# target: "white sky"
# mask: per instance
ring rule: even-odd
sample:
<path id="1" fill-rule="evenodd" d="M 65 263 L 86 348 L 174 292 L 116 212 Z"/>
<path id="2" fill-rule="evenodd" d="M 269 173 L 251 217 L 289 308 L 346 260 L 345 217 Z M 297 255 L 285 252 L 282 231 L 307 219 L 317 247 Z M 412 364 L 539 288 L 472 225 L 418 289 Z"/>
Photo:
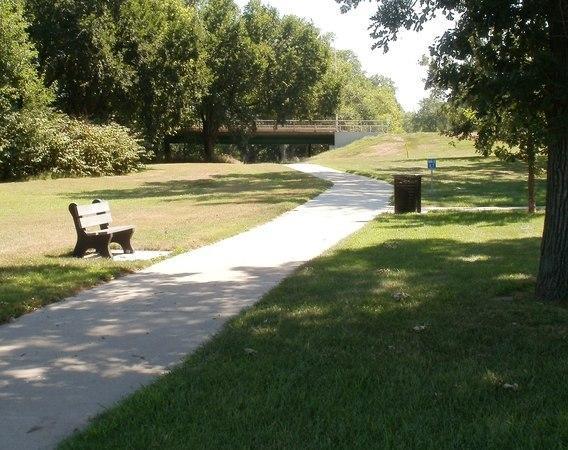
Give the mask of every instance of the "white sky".
<path id="1" fill-rule="evenodd" d="M 370 74 L 376 73 L 386 75 L 393 79 L 397 87 L 397 97 L 405 110 L 415 110 L 420 100 L 427 95 L 424 86 L 425 70 L 417 63 L 423 54 L 427 54 L 429 45 L 433 43 L 434 39 L 443 33 L 447 27 L 447 21 L 437 20 L 427 24 L 422 32 L 418 33 L 412 31 L 400 33 L 398 41 L 391 45 L 389 52 L 385 55 L 381 49 L 371 50 L 373 42 L 369 35 L 368 27 L 370 18 L 376 7 L 376 2 L 362 2 L 357 9 L 346 14 L 341 14 L 338 4 L 333 0 L 263 0 L 263 2 L 276 8 L 283 14 L 292 14 L 309 19 L 325 33 L 329 32 L 335 34 L 335 46 L 339 49 L 351 49 L 357 54 L 362 63 L 364 69 Z M 235 0 L 242 8 L 249 0 Z"/>

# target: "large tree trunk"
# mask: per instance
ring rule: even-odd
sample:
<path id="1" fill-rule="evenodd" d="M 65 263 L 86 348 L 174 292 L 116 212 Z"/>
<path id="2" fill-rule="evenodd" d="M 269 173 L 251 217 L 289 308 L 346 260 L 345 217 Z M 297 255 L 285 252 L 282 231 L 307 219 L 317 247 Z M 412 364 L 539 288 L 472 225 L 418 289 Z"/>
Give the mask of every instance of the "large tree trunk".
<path id="1" fill-rule="evenodd" d="M 528 170 L 528 212 L 533 215 L 536 211 L 536 193 L 535 182 L 536 160 L 535 149 L 529 155 L 527 162 Z"/>
<path id="2" fill-rule="evenodd" d="M 214 146 L 215 148 L 214 140 L 213 136 L 209 133 L 204 130 L 203 138 L 204 142 L 204 157 L 206 162 L 213 162 L 214 160 Z"/>
<path id="3" fill-rule="evenodd" d="M 550 95 L 554 102 L 552 110 L 548 116 L 550 138 L 548 162 L 548 170 L 546 216 L 541 253 L 541 259 L 536 294 L 538 299 L 555 301 L 568 299 L 568 0 L 549 0 L 551 11 L 550 22 L 551 48 L 554 59 L 554 71 L 549 82 Z"/>
<path id="4" fill-rule="evenodd" d="M 163 152 L 164 154 L 164 161 L 169 162 L 173 161 L 172 160 L 172 158 L 171 143 L 168 141 L 170 140 L 166 137 L 164 140 Z"/>
<path id="5" fill-rule="evenodd" d="M 256 150 L 250 145 L 246 145 L 244 152 L 245 158 L 245 163 L 249 164 L 253 164 L 256 163 L 257 155 L 258 157 Z"/>
<path id="6" fill-rule="evenodd" d="M 568 299 L 568 136 L 557 137 L 554 143 L 550 145 L 549 152 L 546 215 L 542 245 L 540 266 L 537 284 L 537 297 L 542 300 L 561 300 Z"/>

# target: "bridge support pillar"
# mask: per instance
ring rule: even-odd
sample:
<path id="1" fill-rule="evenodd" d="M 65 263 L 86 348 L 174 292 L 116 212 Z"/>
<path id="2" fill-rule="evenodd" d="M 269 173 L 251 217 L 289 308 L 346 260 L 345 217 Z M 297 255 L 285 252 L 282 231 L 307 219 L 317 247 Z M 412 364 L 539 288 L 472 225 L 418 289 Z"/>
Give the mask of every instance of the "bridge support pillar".
<path id="1" fill-rule="evenodd" d="M 286 163 L 288 160 L 288 151 L 289 145 L 287 144 L 281 144 L 279 147 L 280 153 L 280 157 L 281 163 Z"/>

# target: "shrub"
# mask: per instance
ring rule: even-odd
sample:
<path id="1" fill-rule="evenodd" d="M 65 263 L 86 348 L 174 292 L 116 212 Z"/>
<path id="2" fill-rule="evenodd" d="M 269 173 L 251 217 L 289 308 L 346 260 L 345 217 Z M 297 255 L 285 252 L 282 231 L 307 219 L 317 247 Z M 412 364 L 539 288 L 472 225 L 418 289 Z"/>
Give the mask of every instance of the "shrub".
<path id="1" fill-rule="evenodd" d="M 124 174 L 142 169 L 142 161 L 147 155 L 138 138 L 126 128 L 113 123 L 106 125 L 97 125 L 84 121 L 72 119 L 63 114 L 50 111 L 21 111 L 4 114 L 0 119 L 0 180 L 14 180 L 46 174 L 58 177 L 69 176 L 96 176 Z"/>
<path id="2" fill-rule="evenodd" d="M 64 149 L 60 146 L 55 146 L 52 156 L 54 172 L 62 175 L 87 176 L 119 175 L 138 170 L 142 167 L 142 161 L 147 155 L 139 140 L 126 128 L 114 123 L 103 125 L 94 125 L 83 121 L 68 119 L 64 121 L 64 133 L 67 139 L 67 144 Z"/>

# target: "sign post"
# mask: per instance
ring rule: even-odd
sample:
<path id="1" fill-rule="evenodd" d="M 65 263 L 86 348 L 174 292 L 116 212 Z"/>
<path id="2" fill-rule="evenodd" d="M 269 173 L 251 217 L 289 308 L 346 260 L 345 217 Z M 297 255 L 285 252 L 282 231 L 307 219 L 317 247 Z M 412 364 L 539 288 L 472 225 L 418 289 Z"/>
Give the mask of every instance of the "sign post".
<path id="1" fill-rule="evenodd" d="M 433 191 L 434 177 L 434 173 L 437 168 L 437 161 L 438 160 L 430 158 L 432 159 L 428 159 L 428 168 L 431 172 L 430 192 L 430 195 L 432 195 Z"/>

